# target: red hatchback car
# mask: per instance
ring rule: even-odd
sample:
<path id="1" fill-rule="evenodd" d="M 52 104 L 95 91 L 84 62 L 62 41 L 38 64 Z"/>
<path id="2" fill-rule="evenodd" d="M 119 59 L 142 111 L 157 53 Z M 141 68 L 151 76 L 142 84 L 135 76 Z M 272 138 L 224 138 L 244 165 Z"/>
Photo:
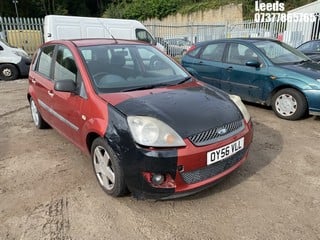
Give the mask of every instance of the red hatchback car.
<path id="1" fill-rule="evenodd" d="M 142 42 L 108 39 L 88 39 L 84 40 L 74 40 L 52 41 L 41 46 L 32 61 L 29 78 L 28 98 L 34 123 L 38 129 L 51 126 L 86 153 L 91 155 L 94 171 L 100 185 L 111 196 L 121 196 L 129 190 L 134 197 L 163 199 L 188 195 L 199 191 L 211 185 L 240 166 L 247 157 L 252 137 L 252 127 L 250 116 L 239 97 L 227 94 L 220 90 L 198 81 L 188 74 L 183 68 L 152 46 Z"/>

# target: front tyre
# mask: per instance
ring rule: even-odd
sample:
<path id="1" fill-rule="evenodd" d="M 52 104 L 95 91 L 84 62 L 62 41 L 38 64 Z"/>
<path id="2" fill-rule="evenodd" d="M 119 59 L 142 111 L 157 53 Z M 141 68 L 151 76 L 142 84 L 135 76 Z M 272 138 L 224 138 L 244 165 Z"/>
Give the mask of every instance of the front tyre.
<path id="1" fill-rule="evenodd" d="M 49 126 L 42 117 L 38 110 L 38 109 L 33 99 L 34 98 L 30 98 L 30 108 L 33 121 L 35 125 L 38 129 L 44 129 L 49 127 Z"/>
<path id="2" fill-rule="evenodd" d="M 290 88 L 286 88 L 279 91 L 272 97 L 272 106 L 273 110 L 277 116 L 283 119 L 290 120 L 297 120 L 305 116 L 307 112 L 308 106 L 307 102 L 303 94 L 300 92 L 294 89 Z"/>
<path id="3" fill-rule="evenodd" d="M 94 140 L 91 149 L 91 154 L 93 166 L 94 171 L 98 181 L 103 190 L 108 194 L 114 197 L 118 197 L 124 195 L 126 192 L 126 186 L 125 184 L 123 170 L 120 165 L 120 162 L 116 155 L 103 138 L 98 138 Z"/>

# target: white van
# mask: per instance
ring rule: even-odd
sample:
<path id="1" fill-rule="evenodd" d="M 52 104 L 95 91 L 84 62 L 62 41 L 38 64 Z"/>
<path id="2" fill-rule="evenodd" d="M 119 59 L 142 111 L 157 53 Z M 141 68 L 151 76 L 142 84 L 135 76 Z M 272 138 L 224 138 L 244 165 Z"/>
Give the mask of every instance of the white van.
<path id="1" fill-rule="evenodd" d="M 144 25 L 140 22 L 135 20 L 123 19 L 102 18 L 86 17 L 71 16 L 53 15 L 46 15 L 44 21 L 44 38 L 45 42 L 52 40 L 63 39 L 72 39 L 95 38 L 112 38 L 121 39 L 138 40 L 145 41 L 157 46 L 160 50 L 164 50 L 164 48 L 161 44 L 157 43 L 153 36 L 149 33 Z"/>
<path id="2" fill-rule="evenodd" d="M 28 55 L 24 50 L 17 48 L 12 47 L 2 39 L 0 39 L 0 80 L 12 80 L 16 79 L 20 76 L 27 76 L 28 74 L 31 61 L 30 57 Z"/>

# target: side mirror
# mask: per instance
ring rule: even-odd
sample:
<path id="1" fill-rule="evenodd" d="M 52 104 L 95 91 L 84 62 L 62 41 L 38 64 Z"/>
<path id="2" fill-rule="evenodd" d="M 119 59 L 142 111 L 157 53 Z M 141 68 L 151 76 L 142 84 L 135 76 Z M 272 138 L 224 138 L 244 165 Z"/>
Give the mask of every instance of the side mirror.
<path id="1" fill-rule="evenodd" d="M 2 46 L 0 46 L 0 49 L 1 51 L 4 50 Z"/>
<path id="2" fill-rule="evenodd" d="M 76 85 L 74 81 L 70 79 L 66 79 L 68 80 L 62 80 L 56 81 L 54 85 L 54 89 L 57 91 L 63 92 L 67 92 L 74 93 L 76 90 Z"/>
<path id="3" fill-rule="evenodd" d="M 256 60 L 251 60 L 247 61 L 245 65 L 248 66 L 258 68 L 260 67 L 261 63 Z"/>

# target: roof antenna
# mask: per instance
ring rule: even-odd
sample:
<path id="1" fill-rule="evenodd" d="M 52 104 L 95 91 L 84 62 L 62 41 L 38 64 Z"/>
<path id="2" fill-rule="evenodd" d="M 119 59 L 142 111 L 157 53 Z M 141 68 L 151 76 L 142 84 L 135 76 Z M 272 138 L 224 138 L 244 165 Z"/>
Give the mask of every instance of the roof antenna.
<path id="1" fill-rule="evenodd" d="M 115 42 L 117 45 L 118 43 L 118 42 L 116 38 L 114 38 L 114 37 L 111 33 L 107 27 L 107 25 L 106 27 L 100 18 L 96 18 L 99 23 L 100 21 L 100 23 L 104 28 L 105 29 L 106 29 L 111 37 Z"/>

